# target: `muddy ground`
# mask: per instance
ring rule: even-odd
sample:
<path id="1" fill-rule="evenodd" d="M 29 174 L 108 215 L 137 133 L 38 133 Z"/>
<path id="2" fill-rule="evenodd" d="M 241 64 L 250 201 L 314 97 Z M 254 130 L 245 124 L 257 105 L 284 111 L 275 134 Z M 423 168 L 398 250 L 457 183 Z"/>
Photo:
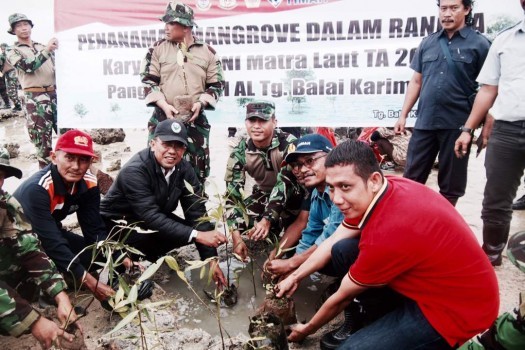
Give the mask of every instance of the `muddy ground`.
<path id="1" fill-rule="evenodd" d="M 182 299 L 176 300 L 177 295 L 164 291 L 163 284 L 168 279 L 177 277 L 164 269 L 154 277 L 157 284 L 152 300 L 157 301 L 171 299 L 175 301 L 168 306 L 155 312 L 155 324 L 147 323 L 148 348 L 165 349 L 222 349 L 221 339 L 217 336 L 211 336 L 209 332 L 216 334 L 216 327 L 212 332 L 208 329 L 185 328 L 184 319 L 179 317 L 181 308 L 200 307 Z M 82 319 L 87 349 L 137 349 L 141 347 L 140 343 L 136 338 L 140 330 L 135 326 L 128 326 L 117 332 L 112 336 L 103 336 L 115 327 L 121 318 L 117 315 L 111 315 L 100 307 L 99 303 L 95 301 L 88 307 L 88 315 Z M 480 212 L 485 180 L 483 164 L 484 151 L 479 158 L 471 157 L 469 168 L 469 180 L 466 196 L 459 201 L 457 209 L 464 217 L 481 242 L 481 225 Z M 0 120 L 0 144 L 9 143 L 19 143 L 19 157 L 12 159 L 12 164 L 22 169 L 26 178 L 38 169 L 33 148 L 29 141 L 25 127 L 24 119 L 20 116 Z M 127 137 L 124 141 L 105 146 L 95 145 L 96 149 L 100 150 L 102 155 L 101 169 L 106 170 L 117 161 L 124 163 L 135 153 L 146 146 L 146 129 L 125 129 Z M 496 269 L 500 286 L 501 312 L 511 310 L 518 304 L 518 292 L 525 284 L 525 275 L 520 273 L 505 257 L 502 267 Z M 209 179 L 221 192 L 224 188 L 223 177 L 229 151 L 227 129 L 213 128 L 211 136 L 212 173 Z M 28 334 L 17 339 L 6 337 L 0 337 L 0 342 L 4 349 L 38 349 L 40 345 Z M 328 330 L 335 328 L 341 320 L 340 316 L 301 343 L 291 345 L 291 349 L 317 349 L 320 337 Z M 248 321 L 246 326 L 227 330 L 232 339 L 225 342 L 228 348 L 240 348 L 247 339 Z M 525 228 L 525 211 L 514 212 L 511 233 Z M 192 259 L 198 259 L 193 248 L 184 248 L 179 251 L 181 256 Z M 3 188 L 12 193 L 19 183 L 17 179 L 8 179 Z M 429 181 L 429 187 L 436 188 L 436 173 L 433 172 Z M 518 196 L 523 195 L 525 188 L 521 187 Z M 400 175 L 402 171 L 398 170 L 390 173 Z M 119 171 L 109 171 L 114 177 Z M 75 218 L 71 218 L 70 224 L 74 225 Z M 135 339 L 124 339 L 133 335 Z"/>

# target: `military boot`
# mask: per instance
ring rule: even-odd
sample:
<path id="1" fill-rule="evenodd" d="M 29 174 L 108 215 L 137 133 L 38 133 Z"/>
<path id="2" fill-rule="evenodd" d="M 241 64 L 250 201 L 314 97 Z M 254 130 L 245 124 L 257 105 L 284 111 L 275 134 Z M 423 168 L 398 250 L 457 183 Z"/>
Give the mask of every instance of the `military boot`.
<path id="1" fill-rule="evenodd" d="M 322 350 L 329 350 L 338 348 L 342 342 L 346 340 L 350 335 L 354 333 L 363 327 L 362 316 L 360 305 L 354 300 L 344 311 L 344 316 L 345 318 L 343 323 L 340 327 L 335 330 L 325 334 L 322 338 L 320 342 L 320 346 Z"/>
<path id="2" fill-rule="evenodd" d="M 506 224 L 499 224 L 487 223 L 485 222 L 483 226 L 483 244 L 482 248 L 492 265 L 493 266 L 500 266 L 502 263 L 502 253 L 506 245 L 509 234 L 510 227 L 510 223 Z"/>

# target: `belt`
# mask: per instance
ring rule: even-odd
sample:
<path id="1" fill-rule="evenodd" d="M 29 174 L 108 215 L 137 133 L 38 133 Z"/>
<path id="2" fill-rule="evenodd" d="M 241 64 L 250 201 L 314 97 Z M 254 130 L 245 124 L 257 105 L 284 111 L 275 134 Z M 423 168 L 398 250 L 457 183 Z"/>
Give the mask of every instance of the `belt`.
<path id="1" fill-rule="evenodd" d="M 511 121 L 500 120 L 496 120 L 496 122 L 500 122 L 523 128 L 525 128 L 525 120 Z"/>
<path id="2" fill-rule="evenodd" d="M 46 87 L 34 87 L 24 88 L 23 91 L 26 92 L 35 92 L 39 93 L 46 92 L 51 92 L 55 91 L 55 86 L 48 86 Z"/>

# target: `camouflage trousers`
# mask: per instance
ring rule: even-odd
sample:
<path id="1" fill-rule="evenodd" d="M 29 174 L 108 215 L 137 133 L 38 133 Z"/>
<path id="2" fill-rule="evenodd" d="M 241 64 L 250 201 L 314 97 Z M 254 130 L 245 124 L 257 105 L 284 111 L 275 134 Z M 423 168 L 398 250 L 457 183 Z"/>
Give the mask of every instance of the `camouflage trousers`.
<path id="1" fill-rule="evenodd" d="M 188 146 L 184 158 L 192 164 L 198 179 L 203 186 L 210 173 L 209 142 L 210 132 L 211 127 L 209 124 L 204 112 L 202 112 L 192 124 L 185 123 L 188 135 Z M 167 118 L 163 111 L 160 108 L 156 107 L 148 123 L 148 143 L 153 137 L 156 126 L 159 122 L 166 120 Z"/>
<path id="2" fill-rule="evenodd" d="M 18 95 L 18 84 L 19 84 L 15 69 L 13 69 L 5 74 L 5 79 L 7 91 L 7 94 L 12 102 L 13 102 L 14 106 L 20 106 L 20 101 Z"/>
<path id="3" fill-rule="evenodd" d="M 25 104 L 26 111 L 27 127 L 30 139 L 36 148 L 36 154 L 40 165 L 48 164 L 50 161 L 49 156 L 52 149 L 52 135 L 53 129 L 57 134 L 57 101 L 56 92 L 25 92 L 26 99 Z"/>
<path id="4" fill-rule="evenodd" d="M 243 212 L 243 208 L 234 207 L 228 218 L 228 227 L 233 230 L 237 230 L 242 233 L 252 228 L 256 221 L 260 221 L 266 209 L 270 196 L 270 192 L 265 192 L 255 187 L 251 195 L 244 199 L 246 214 L 247 214 L 248 222 L 246 222 Z M 282 230 L 287 228 L 290 224 L 294 222 L 300 210 L 289 210 L 285 209 L 281 214 L 279 220 L 278 225 L 273 225 L 270 231 L 275 237 L 279 237 Z"/>
<path id="5" fill-rule="evenodd" d="M 5 76 L 1 76 L 3 77 L 0 77 L 0 96 L 2 99 L 6 107 L 9 108 L 9 99 L 7 93 L 6 87 Z"/>

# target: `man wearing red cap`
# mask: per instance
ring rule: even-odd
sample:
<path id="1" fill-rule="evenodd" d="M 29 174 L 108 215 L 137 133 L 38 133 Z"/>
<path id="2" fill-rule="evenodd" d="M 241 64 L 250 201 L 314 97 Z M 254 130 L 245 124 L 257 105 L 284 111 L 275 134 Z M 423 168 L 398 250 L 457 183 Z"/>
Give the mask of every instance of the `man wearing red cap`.
<path id="1" fill-rule="evenodd" d="M 52 163 L 30 177 L 18 187 L 14 194 L 15 198 L 19 201 L 39 238 L 46 253 L 56 264 L 60 272 L 71 274 L 77 282 L 82 282 L 90 289 L 98 300 L 103 301 L 114 293 L 113 289 L 99 281 L 84 268 L 90 264 L 91 254 L 81 255 L 79 259 L 75 257 L 83 248 L 107 237 L 107 232 L 99 212 L 100 194 L 95 177 L 89 170 L 94 155 L 92 139 L 90 135 L 78 130 L 70 130 L 62 135 L 58 140 L 55 149 L 51 154 Z M 71 213 L 76 213 L 79 224 L 83 235 L 78 235 L 63 228 L 61 222 Z M 132 261 L 126 257 L 124 264 L 129 269 L 132 265 Z"/>

